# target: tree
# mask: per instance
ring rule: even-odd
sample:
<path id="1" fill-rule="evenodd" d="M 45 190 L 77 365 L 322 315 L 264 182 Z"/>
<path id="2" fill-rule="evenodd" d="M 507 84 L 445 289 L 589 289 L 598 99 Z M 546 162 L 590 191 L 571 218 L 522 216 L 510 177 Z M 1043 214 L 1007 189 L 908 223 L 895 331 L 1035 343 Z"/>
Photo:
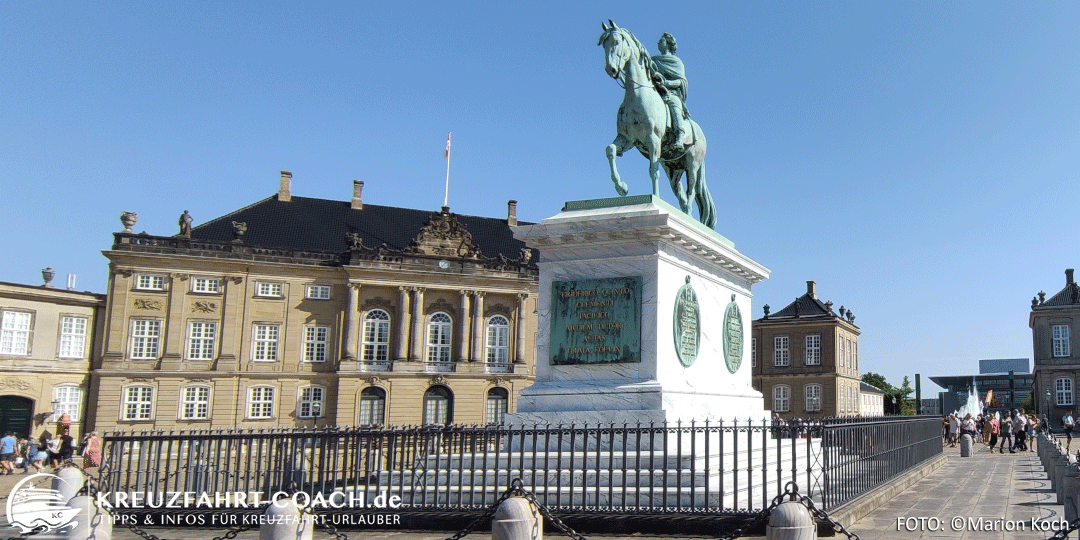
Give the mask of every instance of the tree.
<path id="1" fill-rule="evenodd" d="M 871 372 L 867 372 L 862 376 L 861 381 L 871 385 L 883 391 L 888 395 L 896 389 L 888 383 L 883 375 L 878 374 Z"/>
<path id="2" fill-rule="evenodd" d="M 903 378 L 901 387 L 896 390 L 897 401 L 899 402 L 900 410 L 900 415 L 915 415 L 916 410 L 914 404 L 914 399 L 908 398 L 914 391 L 910 385 L 910 381 L 908 376 L 904 376 Z"/>

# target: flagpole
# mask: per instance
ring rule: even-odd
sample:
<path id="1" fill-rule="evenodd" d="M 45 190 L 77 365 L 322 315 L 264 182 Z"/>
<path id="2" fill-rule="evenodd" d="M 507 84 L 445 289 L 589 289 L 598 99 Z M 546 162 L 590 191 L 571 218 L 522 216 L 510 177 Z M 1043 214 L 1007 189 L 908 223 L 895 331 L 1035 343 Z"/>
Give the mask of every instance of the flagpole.
<path id="1" fill-rule="evenodd" d="M 451 133 L 448 132 L 445 154 L 447 162 L 446 177 L 446 181 L 444 199 L 444 203 L 443 207 L 448 208 L 449 175 L 450 166 L 451 146 Z"/>

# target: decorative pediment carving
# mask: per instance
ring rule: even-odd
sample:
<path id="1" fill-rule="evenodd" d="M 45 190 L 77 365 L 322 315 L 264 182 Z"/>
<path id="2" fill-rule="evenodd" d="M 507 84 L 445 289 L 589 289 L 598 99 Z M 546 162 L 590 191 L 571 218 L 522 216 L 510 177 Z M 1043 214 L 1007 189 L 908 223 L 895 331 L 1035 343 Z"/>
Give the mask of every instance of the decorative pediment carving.
<path id="1" fill-rule="evenodd" d="M 437 375 L 430 378 L 429 381 L 431 385 L 446 385 L 447 381 L 446 377 L 441 375 Z"/>
<path id="2" fill-rule="evenodd" d="M 471 235 L 459 221 L 447 211 L 434 215 L 421 229 L 411 247 L 412 251 L 419 254 L 446 257 L 456 257 L 472 259 L 478 259 L 482 257 L 482 253 L 474 244 Z"/>
<path id="3" fill-rule="evenodd" d="M 485 306 L 485 310 L 484 317 L 486 318 L 495 315 L 501 315 L 512 321 L 513 319 L 512 315 L 513 311 L 507 306 L 501 303 L 496 303 L 489 306 Z"/>
<path id="4" fill-rule="evenodd" d="M 453 316 L 457 317 L 457 309 L 445 300 L 441 298 L 428 305 L 425 313 L 429 314 L 442 311 L 443 312 L 449 313 Z"/>
<path id="5" fill-rule="evenodd" d="M 362 312 L 366 312 L 375 309 L 383 309 L 390 313 L 394 312 L 393 304 L 387 299 L 380 297 L 376 297 L 374 298 L 368 299 L 361 305 L 360 310 Z"/>
<path id="6" fill-rule="evenodd" d="M 136 298 L 133 302 L 134 308 L 139 309 L 157 311 L 162 310 L 164 304 L 160 300 L 141 298 Z"/>
<path id="7" fill-rule="evenodd" d="M 30 381 L 22 378 L 10 377 L 6 377 L 0 380 L 0 389 L 11 389 L 15 390 L 28 391 L 35 388 L 39 388 L 40 384 L 36 385 Z"/>
<path id="8" fill-rule="evenodd" d="M 382 379 L 378 376 L 370 376 L 367 380 L 369 384 L 375 386 L 379 385 L 382 381 Z"/>
<path id="9" fill-rule="evenodd" d="M 216 302 L 206 301 L 194 301 L 192 308 L 192 313 L 212 313 L 216 312 L 218 307 Z"/>

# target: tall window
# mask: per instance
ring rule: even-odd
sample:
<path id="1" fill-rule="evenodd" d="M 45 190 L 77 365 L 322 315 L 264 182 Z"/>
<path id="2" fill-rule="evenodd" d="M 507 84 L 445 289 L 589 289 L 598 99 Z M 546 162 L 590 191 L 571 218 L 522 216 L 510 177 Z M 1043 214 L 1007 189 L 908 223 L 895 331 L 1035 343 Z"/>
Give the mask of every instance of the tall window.
<path id="1" fill-rule="evenodd" d="M 486 424 L 502 424 L 504 418 L 508 410 L 508 391 L 502 388 L 491 388 L 487 394 L 485 420 Z"/>
<path id="2" fill-rule="evenodd" d="M 189 360 L 212 360 L 214 356 L 217 322 L 193 321 L 189 323 L 188 344 L 187 356 Z"/>
<path id="3" fill-rule="evenodd" d="M 1057 406 L 1073 406 L 1073 382 L 1071 378 L 1063 377 L 1055 379 L 1056 401 Z"/>
<path id="4" fill-rule="evenodd" d="M 376 309 L 368 312 L 365 316 L 363 328 L 362 360 L 368 362 L 384 362 L 388 360 L 390 317 L 386 311 Z"/>
<path id="5" fill-rule="evenodd" d="M 80 412 L 81 394 L 81 389 L 77 386 L 56 386 L 53 390 L 53 400 L 58 404 L 53 412 L 55 417 L 58 418 L 64 414 L 74 421 L 78 421 Z"/>
<path id="6" fill-rule="evenodd" d="M 847 366 L 850 368 L 854 366 L 852 359 L 854 350 L 853 344 L 852 340 L 848 339 L 846 340 L 847 346 L 846 350 L 847 360 Z"/>
<path id="7" fill-rule="evenodd" d="M 157 320 L 138 319 L 132 321 L 132 331 L 131 354 L 131 359 L 156 359 L 158 355 L 160 340 L 161 326 L 161 321 Z"/>
<path id="8" fill-rule="evenodd" d="M 361 391 L 359 413 L 359 424 L 363 426 L 372 426 L 384 424 L 385 416 L 385 410 L 386 392 L 382 388 L 374 387 L 368 387 Z"/>
<path id="9" fill-rule="evenodd" d="M 256 361 L 276 361 L 278 358 L 278 352 L 280 325 L 256 324 L 253 328 L 253 335 L 252 358 Z"/>
<path id="10" fill-rule="evenodd" d="M 822 386 L 819 384 L 807 384 L 804 388 L 806 412 L 816 412 L 822 410 L 822 403 L 821 399 L 822 391 Z"/>
<path id="11" fill-rule="evenodd" d="M 325 326 L 304 326 L 304 360 L 308 362 L 325 362 L 326 358 L 329 327 Z"/>
<path id="12" fill-rule="evenodd" d="M 267 386 L 256 386 L 249 388 L 248 405 L 248 419 L 268 419 L 273 418 L 274 406 L 274 388 Z"/>
<path id="13" fill-rule="evenodd" d="M 210 388 L 206 386 L 188 386 L 181 389 L 181 419 L 188 420 L 203 420 L 209 418 L 209 402 Z"/>
<path id="14" fill-rule="evenodd" d="M 757 343 L 756 338 L 752 338 L 751 342 L 752 344 L 752 352 L 751 356 L 752 360 L 752 367 L 756 368 L 757 364 Z"/>
<path id="15" fill-rule="evenodd" d="M 423 422 L 425 425 L 434 424 L 439 424 L 446 425 L 452 423 L 452 408 L 453 396 L 450 390 L 443 386 L 434 386 L 427 390 L 424 396 Z"/>
<path id="16" fill-rule="evenodd" d="M 489 363 L 508 363 L 509 359 L 509 321 L 503 316 L 497 315 L 489 318 L 486 331 L 487 339 L 486 361 Z"/>
<path id="17" fill-rule="evenodd" d="M 152 418 L 153 402 L 153 388 L 149 386 L 130 386 L 125 389 L 122 407 L 122 420 L 148 420 Z"/>
<path id="18" fill-rule="evenodd" d="M 83 317 L 63 316 L 61 320 L 60 339 L 58 355 L 61 358 L 80 358 L 84 357 L 87 328 L 87 319 Z"/>
<path id="19" fill-rule="evenodd" d="M 1071 355 L 1070 348 L 1071 350 L 1069 339 L 1069 329 L 1068 325 L 1052 325 L 1053 343 L 1053 357 L 1067 357 Z"/>
<path id="20" fill-rule="evenodd" d="M 449 315 L 443 312 L 439 312 L 432 315 L 428 324 L 427 357 L 427 362 L 449 362 L 451 358 L 452 321 Z"/>
<path id="21" fill-rule="evenodd" d="M 788 366 L 790 361 L 789 358 L 789 341 L 787 336 L 778 336 L 774 338 L 774 366 Z"/>
<path id="22" fill-rule="evenodd" d="M 841 368 L 845 367 L 846 351 L 846 341 L 843 337 L 839 339 L 840 344 L 839 357 L 839 365 Z"/>
<path id="23" fill-rule="evenodd" d="M 165 278 L 161 275 L 147 275 L 143 274 L 137 276 L 136 285 L 136 289 L 147 290 L 164 290 L 165 286 Z"/>
<path id="24" fill-rule="evenodd" d="M 2 315 L 2 323 L 0 323 L 0 354 L 11 354 L 24 355 L 29 354 L 31 325 L 31 313 L 10 311 L 4 311 Z"/>
<path id="25" fill-rule="evenodd" d="M 302 418 L 312 418 L 321 415 L 321 411 L 324 404 L 324 388 L 316 386 L 309 386 L 301 389 L 301 393 L 298 405 L 298 416 Z"/>
<path id="26" fill-rule="evenodd" d="M 805 338 L 805 365 L 820 365 L 821 361 L 821 337 L 817 334 L 812 335 L 807 335 Z"/>
<path id="27" fill-rule="evenodd" d="M 790 387 L 786 385 L 778 385 L 773 387 L 773 403 L 772 410 L 775 412 L 788 412 L 790 409 Z"/>

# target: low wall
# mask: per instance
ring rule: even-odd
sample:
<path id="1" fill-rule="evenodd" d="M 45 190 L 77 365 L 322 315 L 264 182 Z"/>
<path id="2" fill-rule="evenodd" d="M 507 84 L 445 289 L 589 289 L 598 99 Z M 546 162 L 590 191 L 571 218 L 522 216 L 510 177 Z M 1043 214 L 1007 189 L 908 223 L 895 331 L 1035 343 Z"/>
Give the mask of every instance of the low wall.
<path id="1" fill-rule="evenodd" d="M 949 458 L 946 454 L 942 453 L 925 461 L 893 480 L 884 484 L 829 512 L 829 516 L 837 522 L 847 527 L 874 511 L 893 498 L 943 466 Z"/>

